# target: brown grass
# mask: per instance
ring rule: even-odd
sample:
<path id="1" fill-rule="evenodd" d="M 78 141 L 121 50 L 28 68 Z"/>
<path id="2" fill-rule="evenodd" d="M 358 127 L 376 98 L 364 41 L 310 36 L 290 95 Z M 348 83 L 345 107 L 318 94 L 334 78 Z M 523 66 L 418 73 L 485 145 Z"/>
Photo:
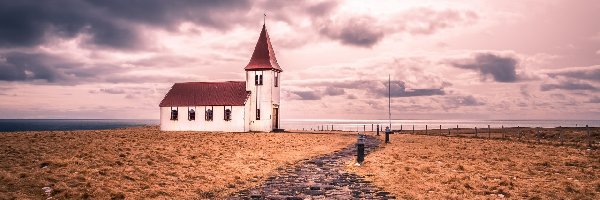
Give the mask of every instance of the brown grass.
<path id="1" fill-rule="evenodd" d="M 139 127 L 135 128 L 95 131 L 68 131 L 0 133 L 0 199 L 25 198 L 41 199 L 51 196 L 58 199 L 73 198 L 79 199 L 166 198 L 222 198 L 232 192 L 255 186 L 278 169 L 315 156 L 328 153 L 343 148 L 356 140 L 350 134 L 246 133 L 160 132 L 157 127 Z M 48 194 L 44 193 L 43 187 L 48 187 L 53 190 Z"/>
<path id="2" fill-rule="evenodd" d="M 519 199 L 600 199 L 600 155 L 598 150 L 587 150 L 561 146 L 539 145 L 513 141 L 417 135 L 396 134 L 391 136 L 391 144 L 384 145 L 378 150 L 367 156 L 364 165 L 359 167 L 349 166 L 350 170 L 366 176 L 376 184 L 395 194 L 398 198 L 413 199 L 481 199 L 505 197 Z"/>

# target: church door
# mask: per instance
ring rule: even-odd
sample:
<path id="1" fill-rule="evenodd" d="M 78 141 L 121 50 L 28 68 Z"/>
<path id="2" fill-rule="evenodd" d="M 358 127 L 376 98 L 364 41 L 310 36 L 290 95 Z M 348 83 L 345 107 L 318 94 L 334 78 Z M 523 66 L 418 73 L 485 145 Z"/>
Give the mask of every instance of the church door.
<path id="1" fill-rule="evenodd" d="M 278 119 L 279 115 L 278 108 L 273 108 L 273 116 L 272 118 L 273 122 L 272 120 L 273 129 L 279 129 Z"/>

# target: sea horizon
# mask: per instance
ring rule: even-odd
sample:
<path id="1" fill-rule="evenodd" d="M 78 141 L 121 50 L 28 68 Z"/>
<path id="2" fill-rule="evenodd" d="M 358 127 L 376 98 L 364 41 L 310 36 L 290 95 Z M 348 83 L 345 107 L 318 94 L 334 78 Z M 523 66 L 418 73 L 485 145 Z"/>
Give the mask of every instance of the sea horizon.
<path id="1" fill-rule="evenodd" d="M 412 130 L 414 125 L 414 130 L 435 129 L 444 129 L 460 127 L 461 128 L 487 128 L 489 124 L 490 128 L 511 127 L 537 127 L 544 128 L 567 127 L 584 127 L 587 125 L 591 127 L 596 127 L 600 126 L 600 120 L 578 120 L 566 119 L 560 120 L 538 119 L 495 119 L 493 120 L 483 119 L 391 119 L 392 130 Z M 0 132 L 37 131 L 60 131 L 83 130 L 99 130 L 131 127 L 149 125 L 160 125 L 160 119 L 44 119 L 38 118 L 36 119 L 0 119 Z M 332 130 L 330 129 L 348 131 L 370 131 L 380 125 L 382 129 L 390 125 L 389 119 L 281 119 L 281 128 L 288 130 Z"/>

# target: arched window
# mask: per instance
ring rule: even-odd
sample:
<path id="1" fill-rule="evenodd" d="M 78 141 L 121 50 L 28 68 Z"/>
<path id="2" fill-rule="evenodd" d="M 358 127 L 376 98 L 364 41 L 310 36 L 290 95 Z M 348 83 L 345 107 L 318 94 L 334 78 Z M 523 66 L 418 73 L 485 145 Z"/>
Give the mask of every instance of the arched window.
<path id="1" fill-rule="evenodd" d="M 178 120 L 178 108 L 171 108 L 171 114 L 170 112 L 171 116 L 170 114 L 170 120 Z"/>
<path id="2" fill-rule="evenodd" d="M 205 112 L 205 120 L 208 121 L 212 121 L 213 119 L 213 110 L 211 109 L 207 109 Z"/>
<path id="3" fill-rule="evenodd" d="M 224 120 L 226 121 L 230 121 L 231 119 L 231 110 L 229 109 L 225 109 L 224 114 Z"/>
<path id="4" fill-rule="evenodd" d="M 188 109 L 188 120 L 191 121 L 195 120 L 195 111 L 194 109 L 190 109 L 189 111 Z"/>

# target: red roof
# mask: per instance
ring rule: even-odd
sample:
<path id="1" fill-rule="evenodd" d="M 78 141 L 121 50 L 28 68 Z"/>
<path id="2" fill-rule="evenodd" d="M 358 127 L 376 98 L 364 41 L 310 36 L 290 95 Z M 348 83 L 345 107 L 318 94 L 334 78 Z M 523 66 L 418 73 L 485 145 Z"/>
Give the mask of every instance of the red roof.
<path id="1" fill-rule="evenodd" d="M 197 82 L 175 83 L 166 95 L 159 105 L 160 107 L 183 106 L 243 106 L 250 95 L 250 91 L 246 91 L 246 83 L 243 81 L 229 81 L 227 82 Z"/>
<path id="2" fill-rule="evenodd" d="M 259 70 L 271 70 L 282 71 L 276 60 L 275 53 L 271 44 L 265 25 L 263 27 L 251 58 L 248 64 L 245 68 L 246 71 Z"/>

